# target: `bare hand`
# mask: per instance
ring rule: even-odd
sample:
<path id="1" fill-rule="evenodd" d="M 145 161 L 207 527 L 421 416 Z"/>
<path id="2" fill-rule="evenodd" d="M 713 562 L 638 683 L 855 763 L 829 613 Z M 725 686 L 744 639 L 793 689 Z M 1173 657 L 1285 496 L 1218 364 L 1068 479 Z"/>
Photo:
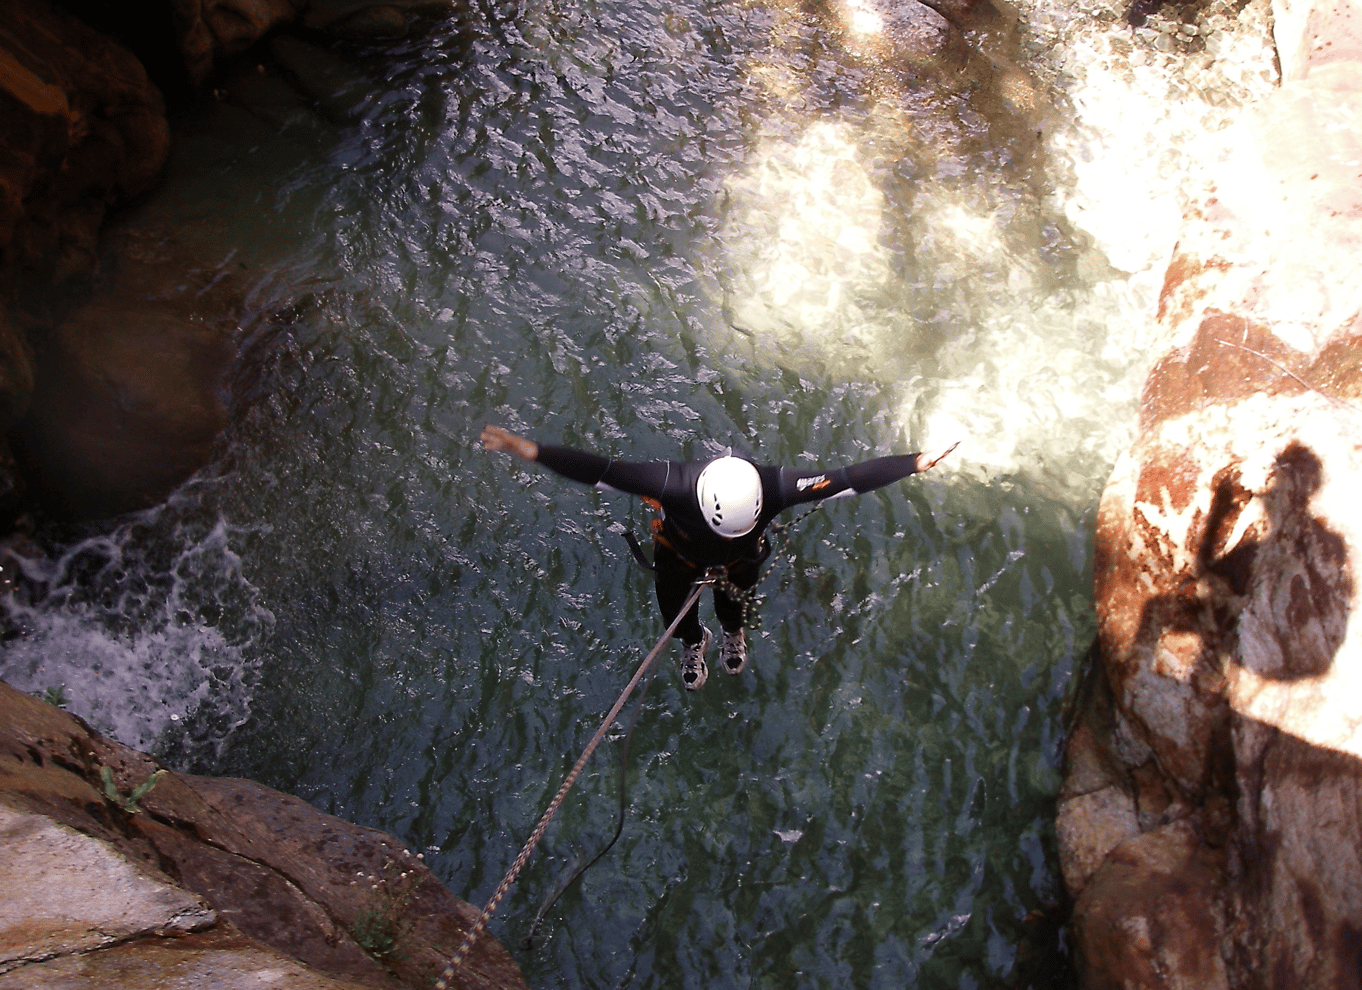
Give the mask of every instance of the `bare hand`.
<path id="1" fill-rule="evenodd" d="M 480 438 L 486 450 L 496 452 L 506 452 L 531 462 L 537 460 L 539 450 L 536 442 L 512 433 L 500 427 L 488 424 L 483 427 Z"/>
<path id="2" fill-rule="evenodd" d="M 928 470 L 933 467 L 958 447 L 958 441 L 948 447 L 934 452 L 917 454 L 916 471 L 921 472 Z"/>

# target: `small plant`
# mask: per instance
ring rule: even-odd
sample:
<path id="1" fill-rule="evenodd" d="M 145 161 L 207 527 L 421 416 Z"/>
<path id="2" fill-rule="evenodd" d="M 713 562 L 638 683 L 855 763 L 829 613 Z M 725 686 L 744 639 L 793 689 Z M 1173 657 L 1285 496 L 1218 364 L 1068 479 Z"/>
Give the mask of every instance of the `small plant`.
<path id="1" fill-rule="evenodd" d="M 136 787 L 126 796 L 118 789 L 111 769 L 107 766 L 101 766 L 100 772 L 106 798 L 111 803 L 130 814 L 139 814 L 142 810 L 137 802 L 154 788 L 159 778 L 168 772 L 164 769 L 158 769 L 144 782 Z"/>
<path id="2" fill-rule="evenodd" d="M 366 878 L 371 884 L 371 888 L 358 910 L 348 929 L 357 944 L 378 961 L 383 962 L 397 958 L 401 941 L 409 932 L 413 923 L 407 913 L 407 908 L 415 893 L 420 881 L 414 866 L 406 869 L 392 859 L 386 859 L 382 877 L 372 876 Z"/>
<path id="3" fill-rule="evenodd" d="M 65 710 L 69 702 L 65 692 L 65 685 L 63 684 L 54 688 L 49 686 L 40 693 L 35 692 L 35 696 L 40 698 L 43 701 L 57 708 Z"/>

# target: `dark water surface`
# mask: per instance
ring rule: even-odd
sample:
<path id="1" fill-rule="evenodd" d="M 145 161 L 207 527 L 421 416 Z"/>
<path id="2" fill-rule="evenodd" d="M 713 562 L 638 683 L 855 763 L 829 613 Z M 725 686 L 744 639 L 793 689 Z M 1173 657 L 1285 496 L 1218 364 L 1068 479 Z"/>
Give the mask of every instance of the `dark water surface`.
<path id="1" fill-rule="evenodd" d="M 1034 914 L 1061 902 L 1052 830 L 1064 691 L 1093 633 L 1090 554 L 1095 501 L 1130 408 L 1127 357 L 1106 352 L 1103 295 L 1072 276 L 1080 250 L 1046 214 L 1044 172 L 1005 138 L 987 99 L 933 95 L 840 50 L 829 33 L 762 6 L 594 1 L 436 24 L 397 51 L 352 53 L 373 83 L 356 124 L 338 129 L 225 102 L 211 119 L 186 127 L 165 196 L 147 215 L 256 273 L 230 429 L 213 464 L 162 507 L 33 566 L 53 591 L 20 618 L 31 632 L 7 648 L 0 673 L 30 691 L 64 683 L 74 711 L 179 767 L 252 777 L 407 841 L 461 897 L 486 900 L 595 727 L 660 631 L 647 576 L 632 563 L 621 531 L 647 526 L 642 506 L 479 451 L 474 440 L 485 421 L 624 458 L 704 456 L 732 443 L 765 460 L 809 467 L 963 440 L 951 463 L 883 491 L 832 503 L 794 528 L 770 568 L 749 671 L 687 695 L 669 653 L 634 732 L 624 837 L 553 910 L 538 948 L 515 949 L 559 872 L 615 829 L 620 732 L 597 755 L 492 926 L 534 987 L 1048 987 L 1060 975 Z"/>

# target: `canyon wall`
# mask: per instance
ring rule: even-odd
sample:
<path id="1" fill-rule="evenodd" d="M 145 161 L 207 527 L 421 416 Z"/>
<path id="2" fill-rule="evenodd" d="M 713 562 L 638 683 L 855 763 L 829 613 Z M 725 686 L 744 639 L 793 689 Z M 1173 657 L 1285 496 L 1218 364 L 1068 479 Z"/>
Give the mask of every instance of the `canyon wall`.
<path id="1" fill-rule="evenodd" d="M 1066 885 L 1075 898 L 1073 929 L 1083 987 L 1362 987 L 1362 705 L 1362 619 L 1357 616 L 1362 523 L 1354 510 L 1362 472 L 1362 8 L 1346 1 L 1274 6 L 1282 87 L 1221 134 L 1217 151 L 1189 181 L 1189 203 L 1160 297 L 1150 373 L 1141 394 L 1138 439 L 1115 467 L 1100 504 L 1094 578 L 1099 631 L 1068 742 L 1058 825 Z"/>

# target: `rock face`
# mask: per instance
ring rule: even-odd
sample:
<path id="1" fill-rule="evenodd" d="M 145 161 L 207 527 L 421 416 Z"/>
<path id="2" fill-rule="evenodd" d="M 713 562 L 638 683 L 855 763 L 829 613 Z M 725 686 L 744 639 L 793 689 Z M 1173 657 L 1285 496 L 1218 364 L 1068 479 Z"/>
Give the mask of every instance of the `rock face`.
<path id="1" fill-rule="evenodd" d="M 130 52 L 78 21 L 35 0 L 0 0 L 0 267 L 53 268 L 58 276 L 92 264 L 96 235 L 109 206 L 145 191 L 158 176 L 169 149 L 169 132 L 162 97 Z"/>
<path id="2" fill-rule="evenodd" d="M 1352 8 L 1340 4 L 1278 12 L 1277 35 L 1286 80 L 1280 91 L 1231 128 L 1195 193 L 1159 299 L 1159 356 L 1142 392 L 1139 439 L 1113 472 L 1099 510 L 1094 574 L 1100 638 L 1067 751 L 1067 774 L 1058 823 L 1066 883 L 1076 898 L 1074 924 L 1086 987 L 1362 987 L 1362 859 L 1356 837 L 1362 826 L 1362 587 L 1362 525 L 1354 508 L 1362 466 L 1362 73 Z"/>
<path id="3" fill-rule="evenodd" d="M 72 518 L 103 518 L 145 508 L 162 501 L 171 490 L 205 463 L 225 420 L 225 377 L 233 358 L 242 289 L 231 268 L 193 267 L 172 235 L 141 228 L 117 231 L 94 296 L 57 318 L 55 326 L 33 332 L 37 362 L 29 407 L 14 428 L 10 439 L 32 490 L 49 512 Z"/>
<path id="4" fill-rule="evenodd" d="M 83 519 L 113 516 L 154 505 L 205 462 L 224 421 L 222 384 L 233 360 L 239 306 L 227 290 L 239 279 L 206 292 L 223 273 L 174 249 L 149 253 L 147 232 L 132 238 L 113 236 L 105 222 L 110 210 L 152 189 L 167 159 L 171 139 L 162 95 L 131 51 L 67 12 L 39 1 L 0 0 L 0 435 L 8 434 L 10 448 L 0 441 L 0 521 L 18 516 L 30 495 L 50 513 Z M 269 33 L 275 60 L 322 111 L 347 124 L 369 94 L 369 84 L 334 54 L 278 31 L 301 19 L 308 29 L 352 38 L 404 35 L 413 15 L 448 12 L 451 0 L 184 0 L 120 13 L 100 0 L 67 0 L 67 6 L 126 38 L 145 58 L 184 65 L 176 83 L 201 84 Z"/>
<path id="5" fill-rule="evenodd" d="M 301 21 L 306 28 L 339 37 L 366 39 L 402 37 L 408 32 L 412 15 L 441 14 L 450 11 L 453 0 L 170 0 L 166 15 L 173 21 L 186 75 L 191 85 L 201 86 L 230 60 L 280 28 Z"/>
<path id="6" fill-rule="evenodd" d="M 322 814 L 304 802 L 247 781 L 169 774 L 145 756 L 97 735 L 72 716 L 0 684 L 0 989 L 219 986 L 223 987 L 374 988 L 428 987 L 478 916 L 475 908 L 453 897 L 411 852 L 387 835 Z M 453 985 L 483 990 L 524 988 L 517 968 L 505 950 L 484 936 L 461 967 Z"/>

